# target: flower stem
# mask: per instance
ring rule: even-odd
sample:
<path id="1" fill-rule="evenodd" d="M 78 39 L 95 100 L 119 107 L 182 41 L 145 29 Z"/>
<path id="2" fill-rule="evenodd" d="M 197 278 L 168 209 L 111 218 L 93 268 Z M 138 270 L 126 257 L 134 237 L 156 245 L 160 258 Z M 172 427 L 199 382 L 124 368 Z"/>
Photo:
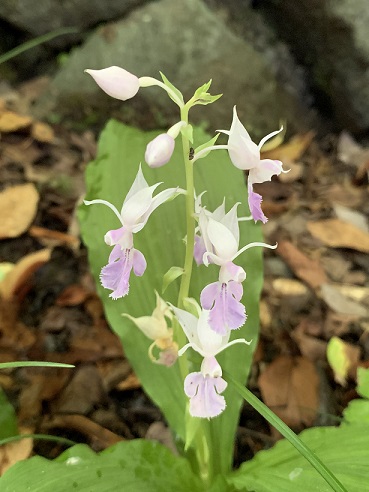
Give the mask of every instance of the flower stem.
<path id="1" fill-rule="evenodd" d="M 189 159 L 190 151 L 190 143 L 187 137 L 182 134 L 182 144 L 186 181 L 186 247 L 184 264 L 183 268 L 184 272 L 181 278 L 178 300 L 178 307 L 184 309 L 184 300 L 189 296 L 189 292 L 192 272 L 195 237 L 194 199 L 195 195 L 193 167 L 193 161 Z M 209 485 L 213 476 L 211 468 L 211 450 L 209 446 L 208 437 L 207 433 L 203 424 L 201 423 L 194 439 L 194 447 L 199 473 L 205 485 Z M 179 365 L 181 374 L 184 380 L 189 372 L 189 364 L 186 353 L 179 358 Z M 186 338 L 178 323 L 175 323 L 175 330 L 178 343 L 181 348 L 186 344 Z M 181 110 L 181 121 L 188 123 L 188 113 L 191 106 L 191 99 Z"/>

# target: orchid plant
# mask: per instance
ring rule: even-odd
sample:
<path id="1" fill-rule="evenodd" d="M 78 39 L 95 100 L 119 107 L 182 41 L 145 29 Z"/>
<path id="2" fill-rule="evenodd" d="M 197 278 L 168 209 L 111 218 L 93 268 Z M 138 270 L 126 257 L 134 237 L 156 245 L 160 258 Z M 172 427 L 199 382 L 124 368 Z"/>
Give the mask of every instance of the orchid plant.
<path id="1" fill-rule="evenodd" d="M 157 208 L 182 195 L 185 200 L 185 248 L 183 266 L 171 266 L 163 277 L 163 293 L 171 283 L 181 279 L 176 304 L 166 301 L 155 291 L 156 305 L 153 312 L 136 317 L 122 312 L 150 341 L 146 356 L 141 354 L 139 364 L 132 363 L 139 370 L 139 366 L 153 364 L 161 366 L 169 372 L 177 368 L 182 387 L 182 394 L 187 400 L 182 430 L 174 429 L 183 442 L 182 452 L 187 456 L 204 483 L 209 486 L 217 476 L 216 461 L 209 436 L 212 432 L 207 424 L 212 419 L 217 419 L 233 402 L 228 400 L 225 391 L 228 385 L 233 383 L 238 392 L 252 404 L 253 399 L 246 396 L 239 385 L 227 371 L 225 379 L 223 373 L 229 369 L 220 363 L 218 355 L 225 351 L 232 351 L 235 345 L 249 346 L 253 341 L 233 335 L 248 321 L 243 299 L 246 270 L 236 262 L 243 253 L 252 248 L 266 248 L 273 249 L 278 246 L 255 241 L 240 245 L 240 223 L 247 221 L 266 223 L 268 219 L 262 209 L 262 197 L 254 191 L 253 184 L 266 182 L 286 171 L 281 161 L 261 158 L 261 151 L 264 144 L 281 132 L 283 127 L 267 135 L 256 145 L 239 119 L 235 105 L 230 130 L 218 130 L 217 135 L 195 149 L 193 128 L 189 121 L 189 112 L 193 106 L 213 104 L 222 94 L 212 96 L 209 92 L 211 81 L 197 89 L 186 103 L 181 92 L 161 73 L 162 81 L 149 77 L 138 77 L 119 67 L 115 66 L 100 70 L 86 70 L 102 90 L 112 97 L 124 101 L 135 96 L 142 87 L 159 86 L 179 108 L 179 120 L 165 133 L 159 134 L 146 145 L 144 157 L 149 168 L 156 169 L 166 165 L 170 166 L 177 139 L 181 135 L 186 187 L 169 188 L 153 195 L 160 182 L 149 186 L 139 163 L 137 174 L 125 198 L 120 212 L 106 197 L 98 196 L 84 202 L 87 206 L 99 204 L 109 207 L 116 217 L 119 227 L 106 231 L 104 238 L 106 244 L 112 248 L 107 265 L 102 267 L 100 277 L 102 286 L 110 291 L 111 302 L 136 292 L 128 292 L 132 269 L 135 276 L 144 276 L 147 264 L 144 255 L 133 245 L 133 234 L 142 234 L 151 214 L 155 214 Z M 237 169 L 247 172 L 249 216 L 239 217 L 238 210 L 242 203 L 228 204 L 226 195 L 213 211 L 203 204 L 204 193 L 211 190 L 198 189 L 195 182 L 196 170 L 202 165 L 200 160 L 219 150 L 227 151 L 231 162 Z M 197 299 L 191 298 L 191 284 L 194 262 L 198 269 L 216 268 L 218 280 L 204 283 Z M 341 483 L 307 450 L 307 458 L 338 491 Z M 282 431 L 292 441 L 299 439 L 280 422 Z M 218 136 L 223 133 L 229 138 L 227 144 L 217 144 Z M 259 404 L 258 410 L 271 421 L 269 410 Z"/>
<path id="2" fill-rule="evenodd" d="M 98 492 L 102 490 L 157 491 L 198 492 L 265 491 L 348 492 L 337 474 L 352 492 L 359 492 L 369 478 L 366 455 L 368 426 L 356 425 L 306 430 L 301 439 L 244 386 L 257 340 L 258 303 L 262 279 L 261 248 L 276 249 L 276 245 L 262 243 L 259 223 L 268 221 L 262 207 L 262 197 L 254 191 L 254 184 L 268 181 L 286 171 L 280 161 L 262 158 L 262 146 L 283 130 L 274 131 L 255 144 L 239 119 L 235 106 L 230 130 L 219 130 L 215 136 L 195 147 L 194 141 L 207 139 L 189 123 L 189 112 L 194 106 L 214 103 L 221 95 L 209 94 L 211 81 L 201 86 L 186 103 L 180 91 L 161 73 L 162 80 L 136 76 L 116 66 L 100 70 L 85 70 L 109 96 L 124 101 L 135 96 L 141 88 L 156 86 L 164 90 L 179 109 L 178 121 L 165 133 L 147 135 L 114 121 L 109 122 L 101 137 L 98 156 L 86 171 L 87 197 L 79 211 L 82 235 L 88 247 L 91 267 L 110 324 L 122 341 L 124 351 L 145 391 L 160 408 L 172 432 L 178 457 L 157 442 L 137 439 L 119 442 L 97 455 L 86 445 L 73 446 L 52 462 L 37 456 L 13 466 L 0 480 L 0 489 L 5 492 L 63 492 L 67 490 Z M 243 398 L 288 440 L 244 463 L 239 470 L 232 471 L 234 439 L 240 409 Z M 215 165 L 213 157 L 223 155 L 226 150 L 233 166 L 223 158 Z M 228 136 L 227 144 L 216 144 L 221 132 Z M 330 469 L 318 458 L 309 445 L 330 464 Z M 146 149 L 130 150 L 138 142 L 145 143 Z M 156 191 L 165 181 L 173 186 Z M 247 190 L 243 183 L 243 171 L 247 172 Z M 148 167 L 140 167 L 143 156 Z M 179 136 L 182 141 L 181 150 L 176 142 Z M 136 157 L 128 162 L 130 154 Z"/>

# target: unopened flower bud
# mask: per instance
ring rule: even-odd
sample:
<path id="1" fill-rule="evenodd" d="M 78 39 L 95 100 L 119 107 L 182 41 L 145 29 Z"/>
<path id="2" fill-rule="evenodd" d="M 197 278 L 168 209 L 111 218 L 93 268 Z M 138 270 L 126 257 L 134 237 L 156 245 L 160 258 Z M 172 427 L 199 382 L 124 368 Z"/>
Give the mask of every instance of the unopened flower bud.
<path id="1" fill-rule="evenodd" d="M 91 75 L 100 88 L 111 97 L 124 101 L 135 96 L 139 89 L 140 85 L 138 77 L 137 77 L 124 69 L 116 66 L 112 66 L 107 68 L 99 70 L 92 70 L 88 69 L 84 71 Z"/>
<path id="2" fill-rule="evenodd" d="M 175 145 L 175 141 L 174 138 L 166 133 L 159 135 L 154 139 L 147 145 L 145 155 L 145 159 L 150 168 L 157 168 L 162 166 L 166 164 L 170 159 L 173 153 Z"/>

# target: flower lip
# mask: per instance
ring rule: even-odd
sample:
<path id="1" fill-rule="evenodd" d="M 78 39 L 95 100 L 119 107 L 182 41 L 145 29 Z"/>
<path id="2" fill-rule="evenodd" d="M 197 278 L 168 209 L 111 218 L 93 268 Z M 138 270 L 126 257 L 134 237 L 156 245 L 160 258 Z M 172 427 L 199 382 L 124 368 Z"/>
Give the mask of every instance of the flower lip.
<path id="1" fill-rule="evenodd" d="M 100 88 L 111 97 L 124 101 L 134 97 L 138 91 L 140 86 L 138 77 L 124 69 L 116 66 L 112 66 L 107 68 L 99 70 L 86 69 L 85 72 L 91 75 Z"/>

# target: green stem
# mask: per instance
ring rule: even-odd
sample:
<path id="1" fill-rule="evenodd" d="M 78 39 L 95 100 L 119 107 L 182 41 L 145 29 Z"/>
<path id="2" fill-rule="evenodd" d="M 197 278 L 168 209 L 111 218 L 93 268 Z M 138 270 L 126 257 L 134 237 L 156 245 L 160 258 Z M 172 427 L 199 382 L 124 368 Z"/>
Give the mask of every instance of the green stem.
<path id="1" fill-rule="evenodd" d="M 256 410 L 274 427 L 294 446 L 301 455 L 305 457 L 316 470 L 335 492 L 347 492 L 347 490 L 331 471 L 323 463 L 298 437 L 292 430 L 249 390 L 233 378 L 229 373 L 224 371 L 225 378 L 232 383 L 240 395 Z"/>
<path id="2" fill-rule="evenodd" d="M 186 181 L 186 247 L 184 264 L 183 268 L 184 272 L 181 278 L 178 300 L 178 307 L 184 309 L 184 300 L 189 296 L 189 292 L 192 272 L 195 237 L 194 199 L 195 193 L 193 167 L 193 162 L 189 159 L 190 149 L 190 143 L 187 137 L 182 134 L 182 144 Z M 210 485 L 213 476 L 211 462 L 211 451 L 205 426 L 201 423 L 194 439 L 194 447 L 200 475 L 203 481 L 206 486 Z M 179 360 L 179 365 L 182 377 L 185 379 L 189 372 L 189 364 L 185 353 Z M 186 338 L 184 333 L 176 322 L 175 324 L 176 336 L 180 347 L 186 343 Z M 181 121 L 188 123 L 188 113 L 191 106 L 191 100 L 181 110 Z"/>

